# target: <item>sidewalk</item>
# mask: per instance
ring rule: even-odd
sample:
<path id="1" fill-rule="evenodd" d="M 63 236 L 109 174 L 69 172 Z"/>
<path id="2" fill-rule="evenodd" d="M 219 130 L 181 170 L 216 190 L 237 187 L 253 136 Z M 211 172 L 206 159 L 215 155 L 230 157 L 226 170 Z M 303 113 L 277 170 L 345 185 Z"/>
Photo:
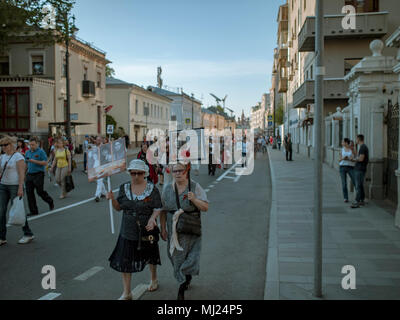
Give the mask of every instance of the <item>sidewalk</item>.
<path id="1" fill-rule="evenodd" d="M 140 147 L 134 148 L 129 148 L 127 152 L 127 156 L 137 155 L 139 153 L 140 149 Z M 83 164 L 83 153 L 81 154 L 75 154 L 73 157 L 77 164 Z"/>
<path id="2" fill-rule="evenodd" d="M 350 209 L 350 203 L 344 204 L 339 173 L 324 164 L 323 189 L 323 299 L 400 299 L 400 230 L 394 226 L 394 217 L 367 199 L 368 204 L 364 208 Z M 297 154 L 293 155 L 294 162 L 286 162 L 284 152 L 268 148 L 273 192 L 269 231 L 269 242 L 265 299 L 313 299 L 313 215 L 313 161 Z M 353 265 L 356 271 L 356 290 L 344 290 L 341 285 L 344 275 L 341 271 L 344 265 Z"/>

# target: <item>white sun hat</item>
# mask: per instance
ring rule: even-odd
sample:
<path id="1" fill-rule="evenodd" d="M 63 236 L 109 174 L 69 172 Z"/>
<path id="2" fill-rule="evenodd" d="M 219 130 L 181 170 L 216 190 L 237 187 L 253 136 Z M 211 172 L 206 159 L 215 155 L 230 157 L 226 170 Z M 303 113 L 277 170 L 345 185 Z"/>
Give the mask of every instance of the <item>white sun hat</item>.
<path id="1" fill-rule="evenodd" d="M 129 164 L 127 169 L 128 173 L 132 170 L 143 171 L 145 172 L 145 177 L 149 176 L 149 168 L 143 160 L 137 159 L 133 159 Z"/>

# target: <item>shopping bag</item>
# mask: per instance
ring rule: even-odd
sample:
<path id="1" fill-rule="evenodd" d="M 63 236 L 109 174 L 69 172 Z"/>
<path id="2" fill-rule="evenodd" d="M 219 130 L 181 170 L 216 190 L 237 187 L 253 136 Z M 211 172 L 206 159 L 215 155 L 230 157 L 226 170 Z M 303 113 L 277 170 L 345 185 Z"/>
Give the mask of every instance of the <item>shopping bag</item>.
<path id="1" fill-rule="evenodd" d="M 24 206 L 24 202 L 22 198 L 23 197 L 15 197 L 13 201 L 12 207 L 10 208 L 8 225 L 20 226 L 24 226 L 26 221 L 26 215 Z"/>
<path id="2" fill-rule="evenodd" d="M 73 190 L 74 189 L 74 185 L 72 177 L 72 175 L 68 175 L 64 178 L 66 179 L 65 184 L 66 191 L 67 193 Z"/>

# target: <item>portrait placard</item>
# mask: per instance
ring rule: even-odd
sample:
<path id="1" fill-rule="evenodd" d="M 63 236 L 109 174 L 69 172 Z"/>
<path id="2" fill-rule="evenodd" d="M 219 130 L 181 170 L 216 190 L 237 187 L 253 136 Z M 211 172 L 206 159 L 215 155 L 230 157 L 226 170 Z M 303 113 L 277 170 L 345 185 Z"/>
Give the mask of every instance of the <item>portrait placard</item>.
<path id="1" fill-rule="evenodd" d="M 107 144 L 100 145 L 100 147 L 95 146 L 91 147 L 88 151 L 88 178 L 89 182 L 116 174 L 125 171 L 126 167 L 126 154 L 125 141 L 123 137 L 119 139 Z"/>

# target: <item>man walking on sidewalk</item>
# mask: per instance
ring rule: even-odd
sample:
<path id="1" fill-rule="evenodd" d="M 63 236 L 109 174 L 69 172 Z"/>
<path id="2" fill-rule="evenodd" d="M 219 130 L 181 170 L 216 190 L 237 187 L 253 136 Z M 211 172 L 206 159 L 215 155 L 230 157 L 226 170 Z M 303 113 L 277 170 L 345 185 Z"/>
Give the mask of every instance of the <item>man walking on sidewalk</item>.
<path id="1" fill-rule="evenodd" d="M 292 158 L 292 142 L 291 135 L 292 134 L 288 133 L 284 140 L 284 142 L 286 153 L 286 161 L 293 161 Z"/>
<path id="2" fill-rule="evenodd" d="M 355 180 L 356 186 L 356 201 L 352 204 L 351 208 L 359 208 L 360 206 L 364 206 L 365 195 L 364 188 L 364 181 L 366 173 L 369 160 L 369 151 L 367 147 L 364 142 L 364 136 L 361 134 L 357 136 L 356 142 L 360 147 L 357 159 L 352 160 L 356 162 L 354 170 Z"/>
<path id="3" fill-rule="evenodd" d="M 44 189 L 44 183 L 45 167 L 47 164 L 47 156 L 45 152 L 39 147 L 38 141 L 36 137 L 31 137 L 29 144 L 31 149 L 26 152 L 25 159 L 28 169 L 26 179 L 26 190 L 27 194 L 30 213 L 28 216 L 38 215 L 38 210 L 35 196 L 34 192 L 35 188 L 37 193 L 46 203 L 48 203 L 50 211 L 54 209 L 54 201 Z"/>

